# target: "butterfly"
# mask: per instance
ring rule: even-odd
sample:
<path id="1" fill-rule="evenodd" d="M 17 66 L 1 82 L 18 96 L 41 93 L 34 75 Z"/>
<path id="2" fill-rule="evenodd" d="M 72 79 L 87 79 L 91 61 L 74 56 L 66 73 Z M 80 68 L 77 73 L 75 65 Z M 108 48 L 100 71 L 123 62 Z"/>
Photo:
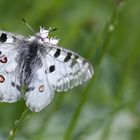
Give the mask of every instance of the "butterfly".
<path id="1" fill-rule="evenodd" d="M 83 83 L 92 77 L 93 73 L 93 69 L 92 65 L 79 55 L 71 51 L 58 46 L 59 39 L 54 38 L 50 38 L 49 35 L 51 29 L 46 30 L 46 29 L 40 27 L 40 31 L 33 36 L 26 37 L 24 36 L 0 30 L 0 102 L 6 102 L 10 103 L 15 102 L 22 98 L 24 98 L 26 102 L 27 107 L 32 111 L 37 112 L 41 110 L 51 102 L 54 96 L 54 92 L 56 91 L 58 92 L 65 91 Z M 27 89 L 25 93 L 23 89 Z"/>

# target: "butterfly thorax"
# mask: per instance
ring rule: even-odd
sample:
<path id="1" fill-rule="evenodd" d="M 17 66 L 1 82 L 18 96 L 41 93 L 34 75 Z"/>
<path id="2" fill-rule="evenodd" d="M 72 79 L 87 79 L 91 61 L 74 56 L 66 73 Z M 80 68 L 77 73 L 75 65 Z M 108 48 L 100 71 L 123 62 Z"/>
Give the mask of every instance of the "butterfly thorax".
<path id="1" fill-rule="evenodd" d="M 18 64 L 17 70 L 19 74 L 19 80 L 21 85 L 30 85 L 31 82 L 34 77 L 37 70 L 39 68 L 42 66 L 42 60 L 40 52 L 41 52 L 40 50 L 43 46 L 39 44 L 35 39 L 34 41 L 30 41 L 29 43 L 29 41 L 22 43 L 24 45 L 20 46 L 20 47 L 18 55 L 16 59 Z"/>

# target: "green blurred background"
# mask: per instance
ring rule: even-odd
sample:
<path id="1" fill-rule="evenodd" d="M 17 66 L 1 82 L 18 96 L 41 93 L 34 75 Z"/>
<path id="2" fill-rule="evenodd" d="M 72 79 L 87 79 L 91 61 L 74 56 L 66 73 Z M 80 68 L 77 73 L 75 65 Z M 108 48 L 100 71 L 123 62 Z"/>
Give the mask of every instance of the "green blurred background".
<path id="1" fill-rule="evenodd" d="M 32 33 L 20 19 L 24 17 L 37 33 L 39 30 L 39 26 L 58 28 L 56 32 L 52 33 L 52 36 L 56 36 L 61 39 L 59 45 L 78 53 L 90 61 L 94 68 L 95 72 L 93 78 L 83 85 L 75 88 L 65 93 L 56 94 L 51 104 L 49 105 L 39 113 L 29 113 L 26 118 L 22 121 L 17 129 L 16 140 L 140 140 L 140 0 L 134 0 L 68 0 L 25 0 L 21 1 L 17 0 L 0 0 L 0 29 L 25 35 L 32 35 Z M 13 104 L 0 103 L 0 140 L 6 140 L 16 120 L 19 119 L 26 106 L 24 101 L 22 100 Z"/>

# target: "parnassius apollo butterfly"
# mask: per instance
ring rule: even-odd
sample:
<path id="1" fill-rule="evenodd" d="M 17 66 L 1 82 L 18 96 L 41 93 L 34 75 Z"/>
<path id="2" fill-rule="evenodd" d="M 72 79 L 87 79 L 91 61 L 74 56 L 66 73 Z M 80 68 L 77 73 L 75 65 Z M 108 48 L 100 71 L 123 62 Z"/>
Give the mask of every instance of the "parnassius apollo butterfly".
<path id="1" fill-rule="evenodd" d="M 40 32 L 34 35 L 35 36 L 26 37 L 12 33 L 0 30 L 0 102 L 8 102 L 10 103 L 15 102 L 22 97 L 26 100 L 26 104 L 32 112 L 33 111 L 38 112 L 46 106 L 52 101 L 54 95 L 54 91 L 65 91 L 74 87 L 86 81 L 92 77 L 93 73 L 93 69 L 90 63 L 89 63 L 83 58 L 77 54 L 69 50 L 62 48 L 57 45 L 59 40 L 55 38 L 49 38 L 49 34 L 50 30 L 45 30 L 44 28 L 40 28 Z M 26 87 L 26 94 L 23 93 L 22 87 Z"/>

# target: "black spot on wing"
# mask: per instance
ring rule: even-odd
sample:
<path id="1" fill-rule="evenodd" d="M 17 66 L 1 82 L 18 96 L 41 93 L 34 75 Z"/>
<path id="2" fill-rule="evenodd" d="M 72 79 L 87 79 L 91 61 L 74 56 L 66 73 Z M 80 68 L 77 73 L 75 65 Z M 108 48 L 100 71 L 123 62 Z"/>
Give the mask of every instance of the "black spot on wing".
<path id="1" fill-rule="evenodd" d="M 78 62 L 75 60 L 73 60 L 70 65 L 71 68 L 73 68 L 73 66 Z"/>
<path id="2" fill-rule="evenodd" d="M 77 59 L 80 57 L 78 55 L 74 55 L 74 58 Z"/>
<path id="3" fill-rule="evenodd" d="M 82 64 L 84 65 L 88 63 L 86 60 L 83 60 Z"/>
<path id="4" fill-rule="evenodd" d="M 50 73 L 54 71 L 55 70 L 55 66 L 53 65 L 49 67 L 49 71 Z"/>
<path id="5" fill-rule="evenodd" d="M 61 50 L 59 49 L 57 49 L 54 55 L 55 58 L 59 57 Z"/>
<path id="6" fill-rule="evenodd" d="M 71 68 L 73 68 L 73 66 L 77 63 L 77 59 L 79 59 L 79 56 L 78 55 L 74 55 L 74 59 L 72 59 L 72 61 L 70 65 Z"/>
<path id="7" fill-rule="evenodd" d="M 34 87 L 28 87 L 27 91 L 29 92 L 34 90 L 36 88 Z"/>
<path id="8" fill-rule="evenodd" d="M 64 62 L 68 62 L 71 58 L 72 54 L 71 52 L 68 52 L 66 57 L 64 58 Z"/>
<path id="9" fill-rule="evenodd" d="M 14 87 L 16 87 L 16 86 L 15 82 L 13 82 L 10 84 Z"/>
<path id="10" fill-rule="evenodd" d="M 0 52 L 0 56 L 2 54 L 1 50 Z"/>
<path id="11" fill-rule="evenodd" d="M 0 37 L 0 42 L 2 43 L 6 42 L 7 38 L 7 34 L 3 33 L 2 33 Z"/>
<path id="12" fill-rule="evenodd" d="M 21 86 L 20 85 L 16 85 L 16 83 L 15 82 L 11 82 L 12 87 L 13 87 L 20 91 L 21 90 Z"/>
<path id="13" fill-rule="evenodd" d="M 45 71 L 46 75 L 47 73 L 47 68 Z"/>
<path id="14" fill-rule="evenodd" d="M 20 91 L 21 90 L 21 86 L 17 85 L 16 84 L 16 89 Z"/>

